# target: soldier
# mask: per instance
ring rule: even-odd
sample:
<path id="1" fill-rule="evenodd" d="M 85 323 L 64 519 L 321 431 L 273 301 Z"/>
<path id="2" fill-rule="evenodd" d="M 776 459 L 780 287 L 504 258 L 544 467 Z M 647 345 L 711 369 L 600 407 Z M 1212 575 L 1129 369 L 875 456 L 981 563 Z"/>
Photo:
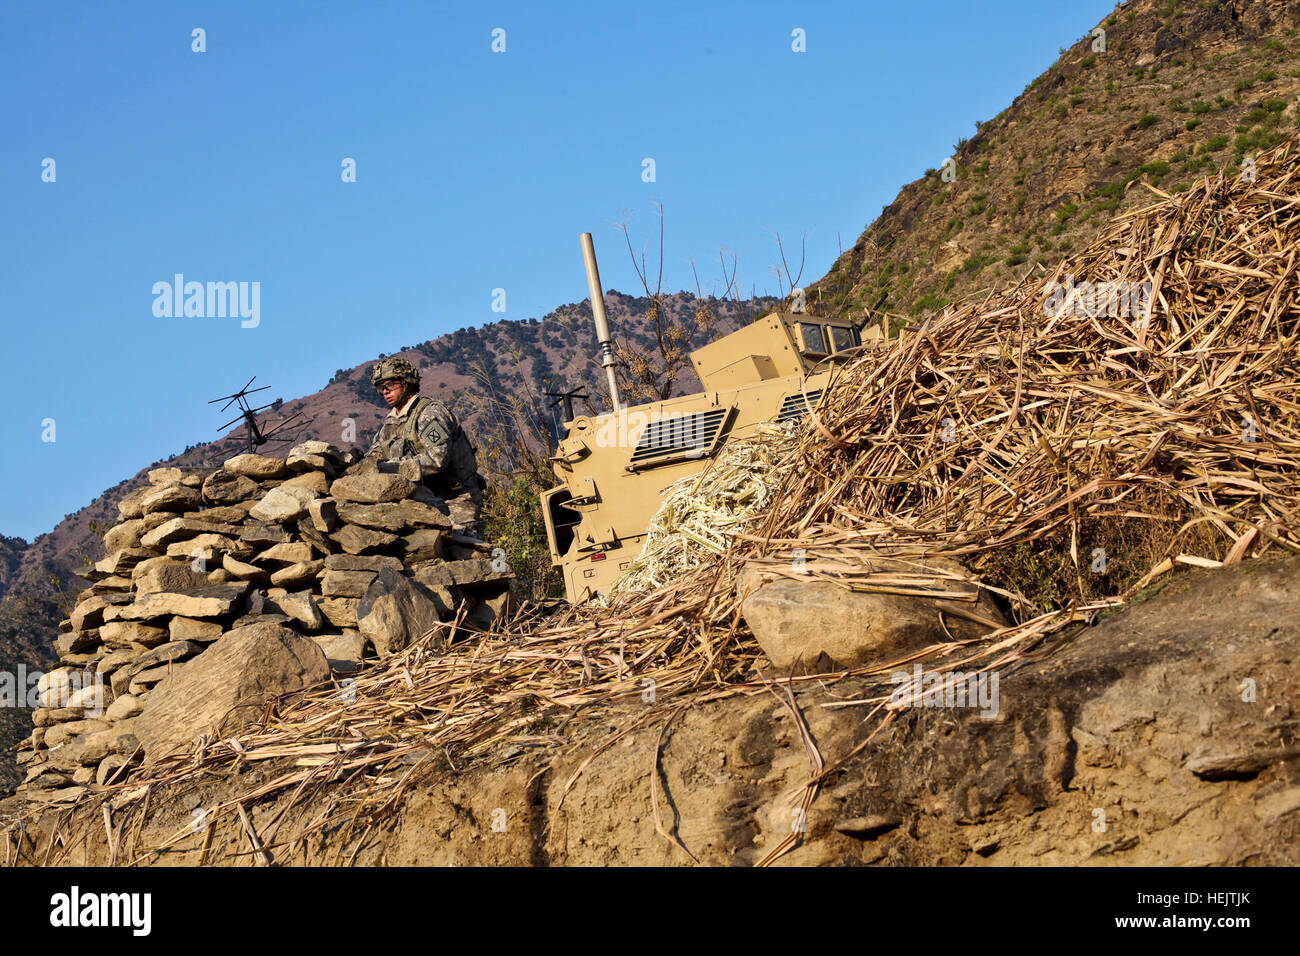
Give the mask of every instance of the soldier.
<path id="1" fill-rule="evenodd" d="M 487 484 L 478 473 L 475 452 L 454 414 L 441 402 L 419 394 L 419 372 L 405 359 L 393 357 L 378 361 L 372 369 L 372 381 L 390 408 L 366 456 L 380 471 L 397 473 L 413 481 L 422 482 L 434 493 L 446 501 L 455 530 L 481 538 L 483 533 L 481 517 L 482 493 Z"/>

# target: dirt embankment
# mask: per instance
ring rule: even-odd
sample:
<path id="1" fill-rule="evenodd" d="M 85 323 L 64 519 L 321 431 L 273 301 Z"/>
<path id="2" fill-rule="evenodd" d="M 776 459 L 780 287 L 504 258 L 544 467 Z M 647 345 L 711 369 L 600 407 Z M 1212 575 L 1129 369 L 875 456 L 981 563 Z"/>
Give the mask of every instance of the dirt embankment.
<path id="1" fill-rule="evenodd" d="M 673 702 L 575 716 L 558 751 L 533 752 L 506 765 L 473 764 L 452 770 L 442 754 L 412 755 L 413 780 L 397 807 L 359 804 L 354 825 L 335 827 L 290 851 L 277 840 L 316 813 L 311 798 L 249 804 L 248 825 L 268 843 L 276 864 L 499 865 L 755 864 L 797 830 L 799 842 L 778 864 L 1018 865 L 1051 864 L 1201 865 L 1300 863 L 1300 750 L 1296 742 L 1300 655 L 1300 557 L 1183 576 L 1151 598 L 1064 638 L 1000 673 L 996 717 L 982 716 L 979 707 L 911 709 L 866 743 L 881 718 L 853 701 L 888 696 L 890 685 L 853 680 L 806 685 L 793 696 L 826 771 L 808 813 L 800 814 L 812 759 L 789 705 L 769 689 L 701 704 L 676 714 Z M 133 823 L 115 834 L 118 861 L 157 865 L 246 864 L 255 860 L 246 827 L 231 813 L 207 831 L 202 810 L 250 788 L 255 770 L 193 789 L 156 788 L 138 831 Z M 48 856 L 51 863 L 104 865 L 112 857 L 101 815 L 72 828 Z M 22 861 L 45 861 L 53 814 L 24 843 Z M 640 723 L 611 744 L 609 738 L 640 719 Z"/>

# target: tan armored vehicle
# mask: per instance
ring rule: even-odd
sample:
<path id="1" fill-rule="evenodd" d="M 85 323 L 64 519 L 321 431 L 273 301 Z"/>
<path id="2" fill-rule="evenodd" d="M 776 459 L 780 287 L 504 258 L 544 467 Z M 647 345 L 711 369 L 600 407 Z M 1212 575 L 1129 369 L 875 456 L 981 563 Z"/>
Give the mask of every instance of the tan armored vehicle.
<path id="1" fill-rule="evenodd" d="M 566 432 L 551 460 L 560 485 L 542 494 L 541 502 L 553 563 L 561 568 L 568 600 L 579 603 L 607 590 L 639 554 L 651 519 L 659 506 L 663 490 L 674 481 L 703 469 L 728 441 L 746 436 L 759 424 L 803 417 L 817 403 L 835 365 L 860 345 L 863 332 L 851 322 L 830 320 L 787 311 L 775 311 L 692 353 L 691 360 L 704 390 L 700 393 L 632 407 L 620 406 L 613 372 L 614 358 L 589 233 L 582 236 L 592 306 L 615 411 L 593 417 L 578 416 L 565 423 Z M 874 326 L 867 335 L 880 335 Z"/>

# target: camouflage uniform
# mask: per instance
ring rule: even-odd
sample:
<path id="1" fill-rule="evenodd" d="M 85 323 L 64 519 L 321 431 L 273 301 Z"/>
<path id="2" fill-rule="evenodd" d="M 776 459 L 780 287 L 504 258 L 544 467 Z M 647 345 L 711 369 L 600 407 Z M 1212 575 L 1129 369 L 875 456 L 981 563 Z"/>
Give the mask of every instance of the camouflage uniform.
<path id="1" fill-rule="evenodd" d="M 447 503 L 455 530 L 481 537 L 484 531 L 481 518 L 482 492 L 486 484 L 478 473 L 475 452 L 454 414 L 441 402 L 425 396 L 414 396 L 399 408 L 390 409 L 365 457 L 375 460 L 379 470 L 396 472 L 413 481 L 421 482 Z M 376 376 L 382 373 L 377 367 Z"/>

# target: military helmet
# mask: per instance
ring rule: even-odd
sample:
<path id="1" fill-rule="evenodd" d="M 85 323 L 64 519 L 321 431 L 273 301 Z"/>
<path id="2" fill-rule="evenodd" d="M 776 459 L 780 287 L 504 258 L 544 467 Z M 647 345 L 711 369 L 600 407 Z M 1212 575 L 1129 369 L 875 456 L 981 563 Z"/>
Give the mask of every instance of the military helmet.
<path id="1" fill-rule="evenodd" d="M 372 369 L 371 382 L 376 388 L 384 381 L 395 379 L 419 387 L 419 373 L 411 363 L 399 357 L 389 357 L 376 362 Z"/>

